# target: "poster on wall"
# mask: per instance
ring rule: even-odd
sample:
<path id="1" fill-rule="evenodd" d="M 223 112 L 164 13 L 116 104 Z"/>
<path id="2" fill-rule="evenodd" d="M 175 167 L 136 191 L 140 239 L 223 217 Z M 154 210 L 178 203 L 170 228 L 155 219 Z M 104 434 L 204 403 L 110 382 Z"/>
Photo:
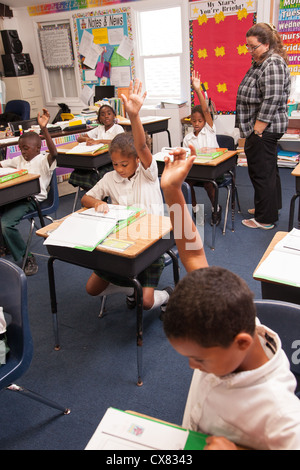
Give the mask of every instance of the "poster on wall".
<path id="1" fill-rule="evenodd" d="M 278 31 L 281 36 L 287 52 L 288 53 L 289 65 L 291 75 L 300 75 L 300 1 L 290 0 L 281 0 L 280 5 L 278 25 Z"/>
<path id="2" fill-rule="evenodd" d="M 104 11 L 95 11 L 84 14 L 80 13 L 73 16 L 76 46 L 83 91 L 84 96 L 93 95 L 93 86 L 110 85 L 117 87 L 128 87 L 133 74 L 134 65 L 132 31 L 130 13 L 130 8 L 121 8 Z"/>
<path id="3" fill-rule="evenodd" d="M 251 65 L 251 57 L 246 47 L 246 32 L 256 21 L 256 0 L 210 1 L 196 1 L 190 0 L 190 45 L 191 69 L 199 72 L 208 94 L 215 106 L 218 114 L 235 114 L 237 89 L 245 74 Z M 198 104 L 198 99 L 192 91 L 192 105 Z"/>
<path id="4" fill-rule="evenodd" d="M 72 47 L 70 26 L 67 24 L 57 26 L 49 25 L 38 31 L 41 50 L 44 66 L 49 69 L 62 68 L 70 68 L 74 67 L 74 59 Z"/>

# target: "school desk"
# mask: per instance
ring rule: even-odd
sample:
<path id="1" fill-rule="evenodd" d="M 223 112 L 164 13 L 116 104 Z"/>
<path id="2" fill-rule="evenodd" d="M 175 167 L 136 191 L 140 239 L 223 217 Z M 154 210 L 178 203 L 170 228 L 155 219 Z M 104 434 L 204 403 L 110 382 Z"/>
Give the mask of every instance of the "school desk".
<path id="1" fill-rule="evenodd" d="M 91 155 L 78 154 L 66 153 L 60 153 L 64 150 L 68 151 L 77 146 L 77 142 L 73 142 L 71 143 L 65 144 L 59 147 L 59 152 L 57 156 L 57 166 L 59 167 L 94 171 L 98 173 L 98 168 L 102 167 L 109 163 L 111 163 L 111 159 L 108 150 L 101 150 L 95 154 Z M 74 211 L 77 203 L 80 187 L 78 186 L 73 204 L 73 208 L 72 211 Z"/>
<path id="2" fill-rule="evenodd" d="M 27 174 L 22 176 L 21 176 L 0 184 L 0 205 L 5 205 L 25 198 L 33 196 L 40 193 L 40 188 L 39 175 L 35 174 Z"/>
<path id="3" fill-rule="evenodd" d="M 254 271 L 253 276 L 254 279 L 261 282 L 261 291 L 263 299 L 268 299 L 279 300 L 293 303 L 300 304 L 300 288 L 286 284 L 281 283 L 273 281 L 268 281 L 260 278 L 256 276 L 256 272 L 261 263 L 263 262 L 272 251 L 277 243 L 281 240 L 286 236 L 288 232 L 284 232 L 278 231 L 274 236 L 268 247 Z"/>
<path id="4" fill-rule="evenodd" d="M 128 281 L 134 287 L 137 298 L 137 305 L 136 309 L 137 321 L 136 337 L 137 341 L 137 355 L 138 385 L 142 385 L 142 355 L 143 333 L 143 292 L 137 276 L 153 262 L 166 252 L 172 257 L 173 265 L 174 282 L 177 283 L 179 279 L 179 273 L 178 260 L 172 251 L 174 244 L 173 234 L 169 217 L 152 215 L 148 214 L 138 219 L 133 223 L 114 234 L 110 235 L 108 239 L 120 240 L 130 245 L 123 251 L 105 248 L 100 245 L 92 252 L 73 248 L 50 245 L 46 245 L 50 257 L 48 261 L 48 272 L 51 306 L 53 317 L 55 344 L 55 349 L 60 349 L 58 330 L 57 307 L 54 271 L 54 261 L 59 260 L 93 270 L 97 269 L 109 274 L 117 275 Z M 61 221 L 57 221 L 52 224 L 46 226 L 37 231 L 37 235 L 47 238 L 49 232 L 57 227 Z"/>
<path id="5" fill-rule="evenodd" d="M 236 151 L 227 151 L 222 155 L 206 163 L 200 162 L 195 162 L 192 167 L 186 179 L 190 179 L 203 182 L 210 182 L 214 185 L 215 191 L 215 197 L 213 214 L 217 214 L 219 195 L 219 191 L 217 179 L 227 172 L 231 172 L 233 184 L 232 185 L 232 231 L 234 231 L 235 195 L 235 168 L 237 161 L 237 155 L 239 151 L 235 150 Z M 212 244 L 211 248 L 214 250 L 215 246 L 216 226 L 215 222 L 217 218 L 213 217 L 212 236 Z M 164 167 L 164 162 L 157 160 L 158 170 L 160 176 L 162 174 Z"/>
<path id="6" fill-rule="evenodd" d="M 296 199 L 300 197 L 300 162 L 294 169 L 291 174 L 296 177 L 295 178 L 296 188 L 296 192 L 292 198 L 291 200 L 290 207 L 289 218 L 289 222 L 288 231 L 291 231 L 293 227 L 295 203 Z M 300 229 L 300 204 L 299 202 L 298 217 L 298 225 Z"/>
<path id="7" fill-rule="evenodd" d="M 171 148 L 171 137 L 170 132 L 168 128 L 168 121 L 172 118 L 163 116 L 146 116 L 141 118 L 141 120 L 145 131 L 151 136 L 158 133 L 167 132 L 169 145 Z M 129 119 L 118 117 L 118 123 L 126 130 L 131 130 L 131 124 Z"/>

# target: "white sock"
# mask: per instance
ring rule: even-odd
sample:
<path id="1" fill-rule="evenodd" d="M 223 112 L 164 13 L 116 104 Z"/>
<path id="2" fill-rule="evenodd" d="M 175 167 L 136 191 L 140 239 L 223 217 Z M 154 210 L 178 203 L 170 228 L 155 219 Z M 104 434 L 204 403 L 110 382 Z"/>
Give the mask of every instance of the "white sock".
<path id="1" fill-rule="evenodd" d="M 148 311 L 156 308 L 161 306 L 162 305 L 167 303 L 169 298 L 169 295 L 167 291 L 165 290 L 155 290 L 154 293 L 154 302 L 152 307 Z"/>
<path id="2" fill-rule="evenodd" d="M 126 295 L 134 295 L 134 290 L 132 287 L 120 286 L 110 283 L 105 290 L 100 293 L 99 296 L 110 295 L 118 293 L 126 293 Z"/>

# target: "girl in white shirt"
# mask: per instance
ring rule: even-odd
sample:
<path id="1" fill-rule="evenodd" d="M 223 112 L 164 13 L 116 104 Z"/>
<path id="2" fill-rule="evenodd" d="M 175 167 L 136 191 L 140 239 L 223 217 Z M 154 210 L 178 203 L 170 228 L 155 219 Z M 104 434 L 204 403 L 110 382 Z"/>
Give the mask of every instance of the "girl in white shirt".
<path id="1" fill-rule="evenodd" d="M 192 110 L 191 115 L 191 121 L 194 131 L 186 135 L 183 141 L 183 147 L 188 149 L 190 144 L 197 150 L 204 147 L 218 148 L 219 147 L 216 136 L 216 128 L 215 126 L 207 104 L 201 91 L 201 83 L 200 76 L 198 72 L 193 71 L 192 76 L 192 85 L 200 101 L 200 105 L 195 106 Z M 203 185 L 212 204 L 212 208 L 214 207 L 215 191 L 213 184 L 209 182 L 204 182 Z M 194 212 L 196 212 L 196 208 L 197 204 L 194 190 L 194 186 L 200 183 L 193 180 L 187 180 L 192 189 L 192 203 Z M 217 226 L 221 220 L 221 205 L 218 209 L 216 222 Z"/>
<path id="2" fill-rule="evenodd" d="M 98 113 L 98 120 L 99 126 L 83 134 L 80 134 L 77 139 L 78 142 L 86 142 L 86 145 L 105 144 L 109 144 L 117 134 L 124 133 L 124 128 L 116 123 L 116 116 L 115 112 L 111 106 L 107 104 L 100 106 Z M 70 176 L 69 183 L 76 187 L 79 186 L 86 190 L 92 188 L 96 183 L 100 179 L 108 172 L 113 170 L 113 164 L 109 163 L 97 169 L 99 171 L 83 170 L 74 170 Z"/>
<path id="3" fill-rule="evenodd" d="M 135 205 L 146 209 L 148 213 L 163 215 L 163 202 L 159 182 L 157 165 L 147 144 L 144 130 L 139 116 L 139 112 L 147 93 L 142 94 L 142 84 L 137 80 L 133 89 L 133 83 L 130 84 L 130 95 L 128 101 L 123 94 L 122 99 L 131 122 L 132 133 L 126 133 L 116 136 L 110 144 L 110 153 L 114 171 L 106 174 L 92 189 L 88 191 L 82 199 L 82 206 L 89 208 L 94 207 L 98 212 L 109 212 L 108 204 L 102 199 L 110 197 L 112 204 Z M 169 297 L 170 287 L 160 291 L 156 290 L 164 265 L 163 257 L 162 256 L 138 276 L 143 289 L 143 307 L 147 310 L 165 306 Z M 98 271 L 91 274 L 86 286 L 87 292 L 91 295 L 103 295 L 123 290 L 117 287 L 125 285 L 122 278 L 108 276 L 104 273 Z M 117 289 L 112 289 L 112 285 Z"/>

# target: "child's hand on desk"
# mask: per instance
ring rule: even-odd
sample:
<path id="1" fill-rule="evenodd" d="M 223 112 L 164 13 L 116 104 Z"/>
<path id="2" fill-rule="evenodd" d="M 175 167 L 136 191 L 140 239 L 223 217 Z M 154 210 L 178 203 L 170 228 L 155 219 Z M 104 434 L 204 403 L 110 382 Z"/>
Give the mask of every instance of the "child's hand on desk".
<path id="1" fill-rule="evenodd" d="M 98 141 L 90 138 L 87 138 L 86 141 L 85 140 L 87 146 L 90 146 L 95 145 L 99 142 Z"/>
<path id="2" fill-rule="evenodd" d="M 100 201 L 99 201 L 95 203 L 94 208 L 96 212 L 107 213 L 109 212 L 109 208 L 106 202 Z"/>
<path id="3" fill-rule="evenodd" d="M 173 163 L 169 157 L 165 157 L 165 167 L 161 177 L 161 186 L 164 192 L 168 190 L 175 189 L 181 189 L 182 184 L 186 178 L 192 166 L 196 156 L 196 152 L 193 146 L 190 146 L 191 152 L 192 155 L 186 158 L 186 151 L 182 148 L 178 148 L 170 153 L 170 155 L 173 155 Z"/>
<path id="4" fill-rule="evenodd" d="M 141 82 L 137 79 L 134 84 L 134 87 L 133 85 L 133 81 L 130 82 L 129 91 L 129 100 L 123 93 L 121 96 L 123 102 L 125 107 L 125 109 L 129 116 L 137 116 L 143 104 L 147 94 L 147 92 L 142 93 L 142 82 Z"/>
<path id="5" fill-rule="evenodd" d="M 224 437 L 210 436 L 206 439 L 206 445 L 203 450 L 238 450 L 235 444 Z"/>

